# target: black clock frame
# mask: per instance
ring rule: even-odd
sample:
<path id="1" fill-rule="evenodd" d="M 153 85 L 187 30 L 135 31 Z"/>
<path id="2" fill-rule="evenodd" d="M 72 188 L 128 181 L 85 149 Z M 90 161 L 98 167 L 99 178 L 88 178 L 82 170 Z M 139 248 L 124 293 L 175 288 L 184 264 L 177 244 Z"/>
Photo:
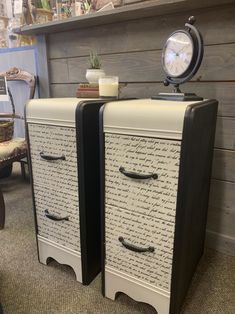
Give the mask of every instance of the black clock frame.
<path id="1" fill-rule="evenodd" d="M 177 85 L 177 87 L 181 84 L 182 84 L 188 81 L 195 75 L 199 68 L 201 64 L 204 52 L 203 43 L 203 39 L 201 33 L 197 30 L 198 29 L 188 22 L 184 25 L 189 28 L 186 30 L 179 30 L 172 33 L 171 36 L 176 32 L 183 32 L 187 34 L 192 40 L 193 44 L 193 56 L 189 66 L 187 70 L 182 74 L 179 77 L 167 76 L 165 82 L 164 80 L 164 85 L 168 85 L 170 84 Z M 191 23 L 195 23 L 195 19 L 189 18 L 192 20 Z"/>
<path id="2" fill-rule="evenodd" d="M 179 90 L 179 85 L 184 83 L 188 81 L 195 75 L 199 68 L 201 64 L 204 52 L 203 39 L 201 34 L 193 24 L 194 24 L 196 20 L 194 16 L 191 16 L 188 20 L 188 22 L 184 25 L 188 28 L 185 30 L 181 29 L 173 32 L 169 37 L 170 38 L 173 34 L 177 32 L 181 32 L 185 33 L 192 39 L 193 47 L 193 56 L 191 61 L 186 71 L 179 76 L 174 77 L 167 74 L 167 72 L 164 67 L 163 63 L 162 61 L 163 68 L 166 74 L 166 78 L 163 83 L 166 87 L 171 83 L 174 87 L 174 93 L 160 93 L 156 96 L 151 97 L 154 99 L 172 100 L 179 101 L 200 100 L 204 99 L 192 93 L 181 93 L 180 88 Z"/>

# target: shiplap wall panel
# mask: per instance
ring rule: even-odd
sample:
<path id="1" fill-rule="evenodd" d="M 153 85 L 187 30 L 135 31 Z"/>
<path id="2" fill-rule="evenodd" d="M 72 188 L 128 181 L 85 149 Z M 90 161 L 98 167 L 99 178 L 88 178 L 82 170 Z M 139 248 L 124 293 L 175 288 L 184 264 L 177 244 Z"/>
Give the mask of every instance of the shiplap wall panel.
<path id="1" fill-rule="evenodd" d="M 136 52 L 116 54 L 104 55 L 102 57 L 102 66 L 107 75 L 114 75 L 114 74 L 119 76 L 120 81 L 124 82 L 147 81 L 158 81 L 163 80 L 164 77 L 160 61 L 161 57 L 161 51 L 142 51 L 140 52 Z M 85 78 L 86 70 L 89 66 L 88 57 L 77 57 L 79 58 L 55 59 L 51 60 L 51 83 L 60 83 L 64 82 L 64 76 L 70 80 L 65 82 L 76 83 L 87 80 Z M 62 69 L 61 73 L 59 73 L 58 68 Z M 67 69 L 66 66 L 66 61 L 67 63 Z"/>
<path id="2" fill-rule="evenodd" d="M 184 85 L 186 86 L 181 89 L 185 90 L 190 91 L 202 96 L 202 97 L 210 99 L 216 99 L 219 101 L 218 112 L 218 116 L 227 117 L 235 117 L 235 93 L 234 82 L 206 82 L 196 83 L 192 82 Z"/>
<path id="3" fill-rule="evenodd" d="M 209 206 L 217 209 L 220 208 L 224 210 L 228 210 L 233 211 L 235 212 L 235 192 L 234 194 L 235 188 L 235 183 L 216 180 L 212 179 L 211 182 L 210 190 L 211 192 L 209 202 Z"/>
<path id="4" fill-rule="evenodd" d="M 48 41 L 49 49 L 48 54 L 49 58 L 56 58 L 73 57 L 89 55 L 90 49 L 96 49 L 99 54 L 109 53 L 107 54 L 120 52 L 161 49 L 168 35 L 176 29 L 180 28 L 185 22 L 190 15 L 195 14 L 197 19 L 199 28 L 203 35 L 204 41 L 206 45 L 228 43 L 234 43 L 235 23 L 234 24 L 235 9 L 234 5 L 228 5 L 223 7 L 200 10 L 162 16 L 151 18 L 147 18 L 140 21 L 136 20 L 118 23 L 112 25 L 92 27 L 85 29 L 78 29 L 73 31 L 53 34 L 48 36 Z"/>
<path id="5" fill-rule="evenodd" d="M 235 93 L 234 82 L 199 82 L 201 83 L 194 82 L 190 82 L 181 87 L 182 91 L 193 92 L 205 98 L 210 99 L 216 99 L 219 101 L 218 112 L 218 116 L 229 117 L 235 117 Z M 172 87 L 164 87 L 162 83 L 129 83 L 124 86 L 121 90 L 121 97 L 150 97 L 164 90 L 168 91 L 168 92 L 172 91 Z"/>
<path id="6" fill-rule="evenodd" d="M 191 83 L 187 83 L 182 87 L 182 91 L 193 92 L 205 98 L 211 99 L 214 98 L 219 101 L 218 112 L 218 116 L 229 117 L 235 117 L 235 87 L 234 82 L 193 82 Z M 164 87 L 162 83 L 144 83 L 129 83 L 123 84 L 123 87 L 121 89 L 121 97 L 124 98 L 136 97 L 139 98 L 147 98 L 157 94 L 163 90 L 168 91 L 172 91 L 172 87 Z M 60 84 L 51 84 L 51 89 L 52 97 L 61 97 L 74 96 L 76 95 L 77 83 L 66 83 L 64 82 Z"/>
<path id="7" fill-rule="evenodd" d="M 230 239 L 234 238 L 235 236 L 234 220 L 235 218 L 235 183 L 216 180 L 211 180 L 210 194 L 208 216 L 208 220 L 207 224 L 208 236 L 209 240 L 212 240 L 216 233 L 217 234 L 226 235 L 226 234 L 230 235 Z M 222 245 L 225 247 L 220 247 L 223 252 L 228 253 L 228 247 L 231 253 L 230 243 L 229 241 L 229 245 L 227 239 L 223 235 L 224 242 L 227 242 Z"/>
<path id="8" fill-rule="evenodd" d="M 48 35 L 48 52 L 51 83 L 50 88 L 53 97 L 75 96 L 78 82 L 85 82 L 85 72 L 88 65 L 89 50 L 96 50 L 101 56 L 103 67 L 108 75 L 118 75 L 121 82 L 126 86 L 122 88 L 122 97 L 149 97 L 161 91 L 169 91 L 170 87 L 166 88 L 161 83 L 164 77 L 160 62 L 162 45 L 171 32 L 182 27 L 186 21 L 187 17 L 193 14 L 197 17 L 197 25 L 203 35 L 205 46 L 204 58 L 200 69 L 191 82 L 182 86 L 182 91 L 194 92 L 206 98 L 217 98 L 219 103 L 212 173 L 212 187 L 210 195 L 210 200 L 207 236 L 207 244 L 223 252 L 235 254 L 235 238 L 230 227 L 234 224 L 234 192 L 226 192 L 234 190 L 235 178 L 235 145 L 234 141 L 235 135 L 235 21 L 235 4 L 227 5 L 221 5 L 216 7 L 150 18 L 100 26 L 85 28 L 67 32 Z M 214 201 L 219 197 L 221 201 Z M 228 209 L 226 204 L 231 204 Z"/>
<path id="9" fill-rule="evenodd" d="M 235 182 L 235 152 L 234 150 L 230 150 L 214 149 L 213 165 L 212 170 L 212 178 L 219 180 L 233 182 Z"/>
<path id="10" fill-rule="evenodd" d="M 161 50 L 155 50 L 153 51 L 144 51 L 103 55 L 102 60 L 103 68 L 107 75 L 118 75 L 121 82 L 146 82 L 161 81 L 164 79 L 164 75 L 161 64 Z M 192 80 L 209 81 L 226 81 L 235 80 L 235 44 L 228 44 L 226 45 L 215 45 L 205 47 L 204 58 L 201 67 L 198 72 Z M 51 74 L 51 83 L 60 83 L 64 82 L 69 83 L 76 83 L 87 80 L 85 78 L 86 70 L 89 66 L 88 57 L 79 57 L 75 58 L 52 59 L 50 64 Z"/>
<path id="11" fill-rule="evenodd" d="M 231 210 L 226 210 L 222 211 L 218 208 L 211 208 L 210 206 L 208 213 L 208 218 L 207 229 L 213 231 L 224 234 L 228 234 L 232 237 L 235 237 L 235 230 L 234 225 L 235 215 L 235 211 Z"/>
<path id="12" fill-rule="evenodd" d="M 51 62 L 49 62 L 50 81 L 52 83 L 68 83 L 70 82 L 69 77 L 68 68 L 68 64 L 67 59 L 58 59 L 54 60 L 51 60 Z"/>
<path id="13" fill-rule="evenodd" d="M 61 83 L 63 84 L 51 84 L 50 88 L 51 90 L 51 96 L 52 98 L 59 97 L 76 97 L 76 95 L 77 83 L 73 84 L 65 84 Z"/>
<path id="14" fill-rule="evenodd" d="M 216 133 L 215 140 L 215 144 L 214 144 L 216 148 L 221 148 L 235 150 L 235 118 L 229 117 L 217 117 Z"/>
<path id="15" fill-rule="evenodd" d="M 207 247 L 215 248 L 217 250 L 225 254 L 232 255 L 234 255 L 235 249 L 235 244 L 234 237 L 217 232 L 212 231 L 208 229 L 207 228 L 206 235 L 206 239 L 205 243 Z"/>

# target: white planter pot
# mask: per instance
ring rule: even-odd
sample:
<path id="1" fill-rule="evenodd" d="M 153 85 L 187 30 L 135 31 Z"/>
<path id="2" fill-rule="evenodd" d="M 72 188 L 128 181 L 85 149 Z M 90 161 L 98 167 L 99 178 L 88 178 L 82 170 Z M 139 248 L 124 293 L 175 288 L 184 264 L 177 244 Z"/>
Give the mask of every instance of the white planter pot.
<path id="1" fill-rule="evenodd" d="M 86 78 L 90 84 L 94 83 L 98 84 L 99 79 L 100 77 L 104 77 L 105 76 L 105 72 L 101 69 L 87 69 L 86 74 Z"/>

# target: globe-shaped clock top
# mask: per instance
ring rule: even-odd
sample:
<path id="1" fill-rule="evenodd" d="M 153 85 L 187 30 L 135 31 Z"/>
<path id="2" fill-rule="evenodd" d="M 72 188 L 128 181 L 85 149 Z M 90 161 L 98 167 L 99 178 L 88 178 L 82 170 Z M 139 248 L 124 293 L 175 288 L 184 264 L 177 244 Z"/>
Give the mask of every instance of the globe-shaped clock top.
<path id="1" fill-rule="evenodd" d="M 168 76 L 172 77 L 180 77 L 186 74 L 189 68 L 192 61 L 194 45 L 191 36 L 186 32 L 182 30 L 173 33 L 168 39 L 163 49 L 162 57 L 162 61 L 164 70 Z"/>

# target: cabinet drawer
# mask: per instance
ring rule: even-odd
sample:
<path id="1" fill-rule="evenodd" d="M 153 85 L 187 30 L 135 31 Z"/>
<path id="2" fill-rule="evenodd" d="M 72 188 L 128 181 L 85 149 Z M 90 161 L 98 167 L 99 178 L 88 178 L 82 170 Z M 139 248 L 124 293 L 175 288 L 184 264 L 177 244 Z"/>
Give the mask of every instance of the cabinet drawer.
<path id="1" fill-rule="evenodd" d="M 34 124 L 28 123 L 33 180 L 35 204 L 38 228 L 38 234 L 45 238 L 77 251 L 80 251 L 79 203 L 78 192 L 77 158 L 76 131 L 74 128 L 39 124 Z M 51 215 L 57 217 L 69 217 L 69 220 L 54 221 L 46 217 L 45 210 Z M 64 155 L 66 160 L 61 159 L 55 160 L 48 160 L 47 156 L 51 157 L 60 157 Z M 41 154 L 42 152 L 46 155 L 46 159 L 42 158 Z"/>
<path id="2" fill-rule="evenodd" d="M 78 189 L 77 176 L 77 158 L 76 131 L 74 128 L 37 124 L 28 124 L 30 144 L 30 149 L 34 184 L 44 186 L 48 188 L 57 186 L 55 187 L 61 191 L 68 191 L 76 194 Z M 62 157 L 62 159 L 55 160 L 48 160 L 48 157 L 58 158 Z M 64 155 L 65 160 L 62 160 Z"/>
<path id="3" fill-rule="evenodd" d="M 105 134 L 105 203 L 114 206 L 173 222 L 175 221 L 175 214 L 177 194 L 178 178 L 181 146 L 181 142 L 173 140 L 153 138 L 148 138 L 133 136 L 114 134 Z M 126 176 L 118 170 L 122 167 L 128 172 L 143 174 L 157 174 L 158 178 L 140 179 L 134 179 Z"/>
<path id="4" fill-rule="evenodd" d="M 107 205 L 105 212 L 105 233 L 106 255 L 106 265 L 134 277 L 135 278 L 164 289 L 168 291 L 170 290 L 171 273 L 173 250 L 174 224 L 160 219 L 154 219 L 144 215 L 115 208 Z M 154 252 L 139 252 L 131 251 L 122 244 L 118 238 L 122 237 L 128 245 L 131 244 L 141 248 L 148 248 L 149 246 L 154 248 Z"/>
<path id="5" fill-rule="evenodd" d="M 37 221 L 38 229 L 38 234 L 43 237 L 66 247 L 72 249 L 76 251 L 80 251 L 80 230 L 79 217 L 78 198 L 76 195 L 70 194 L 70 195 L 65 192 L 57 190 L 56 187 L 48 189 L 44 186 L 34 185 L 35 204 L 36 210 Z M 54 218 L 63 218 L 67 217 L 69 220 L 61 220 L 57 221 L 52 219 L 50 219 L 56 217 Z M 47 215 L 52 218 L 48 218 L 45 211 L 47 211 Z"/>

